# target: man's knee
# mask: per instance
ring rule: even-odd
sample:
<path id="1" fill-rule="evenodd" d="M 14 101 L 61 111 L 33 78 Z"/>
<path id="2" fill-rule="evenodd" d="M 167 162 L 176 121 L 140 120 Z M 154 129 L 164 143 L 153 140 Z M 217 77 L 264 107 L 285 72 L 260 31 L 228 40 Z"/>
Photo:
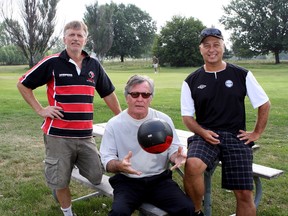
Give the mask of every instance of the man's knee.
<path id="1" fill-rule="evenodd" d="M 103 174 L 102 172 L 98 172 L 98 173 L 93 174 L 95 175 L 91 175 L 87 178 L 92 184 L 96 185 L 100 184 L 102 180 Z"/>
<path id="2" fill-rule="evenodd" d="M 189 157 L 186 161 L 185 168 L 185 176 L 186 174 L 189 175 L 198 175 L 204 173 L 205 169 L 206 171 L 207 166 L 201 159 L 194 157 L 190 158 Z"/>
<path id="3" fill-rule="evenodd" d="M 253 192 L 250 190 L 234 190 L 234 193 L 238 202 L 245 202 L 250 203 L 248 202 L 253 202 Z"/>
<path id="4" fill-rule="evenodd" d="M 95 166 L 91 166 L 87 168 L 86 166 L 86 168 L 81 165 L 78 166 L 79 172 L 80 174 L 89 180 L 92 184 L 96 185 L 101 183 L 104 172 L 103 166 L 102 168 L 99 163 L 95 163 Z"/>
<path id="5" fill-rule="evenodd" d="M 131 212 L 131 211 L 127 206 L 123 205 L 115 205 L 115 202 L 112 207 L 112 209 L 109 213 L 109 216 L 127 216 L 132 214 L 134 212 Z"/>

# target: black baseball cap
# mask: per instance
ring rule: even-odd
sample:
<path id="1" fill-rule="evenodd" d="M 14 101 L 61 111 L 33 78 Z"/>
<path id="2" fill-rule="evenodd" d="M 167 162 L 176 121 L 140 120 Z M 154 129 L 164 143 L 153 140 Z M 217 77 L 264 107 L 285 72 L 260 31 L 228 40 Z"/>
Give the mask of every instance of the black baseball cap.
<path id="1" fill-rule="evenodd" d="M 204 39 L 209 36 L 211 36 L 224 40 L 223 36 L 220 30 L 216 28 L 206 28 L 202 30 L 200 34 L 200 43 L 198 44 L 201 44 Z"/>

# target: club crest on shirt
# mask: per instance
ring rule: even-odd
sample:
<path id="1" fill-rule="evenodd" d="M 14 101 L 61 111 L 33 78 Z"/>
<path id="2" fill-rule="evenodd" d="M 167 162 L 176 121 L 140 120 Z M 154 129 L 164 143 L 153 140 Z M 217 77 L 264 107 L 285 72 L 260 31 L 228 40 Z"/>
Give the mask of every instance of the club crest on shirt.
<path id="1" fill-rule="evenodd" d="M 197 87 L 198 89 L 202 89 L 206 88 L 206 85 L 202 84 Z"/>
<path id="2" fill-rule="evenodd" d="M 94 79 L 95 75 L 93 71 L 91 71 L 88 73 L 88 77 L 87 81 L 90 82 L 94 83 Z"/>
<path id="3" fill-rule="evenodd" d="M 233 81 L 229 80 L 226 80 L 225 85 L 226 87 L 231 88 L 233 85 Z"/>

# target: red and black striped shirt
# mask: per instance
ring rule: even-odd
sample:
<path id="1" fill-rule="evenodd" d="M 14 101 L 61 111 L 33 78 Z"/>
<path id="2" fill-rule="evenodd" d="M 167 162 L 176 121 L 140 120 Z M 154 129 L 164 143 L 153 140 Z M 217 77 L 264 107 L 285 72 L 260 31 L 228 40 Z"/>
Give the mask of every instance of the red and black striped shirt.
<path id="1" fill-rule="evenodd" d="M 48 56 L 42 60 L 36 65 L 24 74 L 19 80 L 25 86 L 29 88 L 34 89 L 45 84 L 47 85 L 47 92 L 48 102 L 50 106 L 57 106 L 62 107 L 64 116 L 62 119 L 56 119 L 46 118 L 42 126 L 43 132 L 48 135 L 73 138 L 92 137 L 93 122 L 93 103 L 95 88 L 100 97 L 102 98 L 112 93 L 115 89 L 111 81 L 102 66 L 96 59 L 92 58 L 84 51 L 82 53 L 85 57 L 82 62 L 82 67 L 80 75 L 78 75 L 75 64 L 68 62 L 70 58 L 65 49 L 63 52 Z"/>

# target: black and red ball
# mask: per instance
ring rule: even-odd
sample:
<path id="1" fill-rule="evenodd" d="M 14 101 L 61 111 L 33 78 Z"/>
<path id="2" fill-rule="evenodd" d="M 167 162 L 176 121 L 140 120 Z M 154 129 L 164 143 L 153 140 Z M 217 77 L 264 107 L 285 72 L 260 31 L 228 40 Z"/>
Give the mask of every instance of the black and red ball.
<path id="1" fill-rule="evenodd" d="M 155 118 L 146 121 L 141 124 L 138 130 L 137 136 L 140 146 L 146 151 L 150 153 L 157 154 L 161 153 L 167 150 L 170 146 L 172 142 L 173 138 L 173 133 L 172 129 L 169 124 L 165 121 L 161 119 Z"/>

